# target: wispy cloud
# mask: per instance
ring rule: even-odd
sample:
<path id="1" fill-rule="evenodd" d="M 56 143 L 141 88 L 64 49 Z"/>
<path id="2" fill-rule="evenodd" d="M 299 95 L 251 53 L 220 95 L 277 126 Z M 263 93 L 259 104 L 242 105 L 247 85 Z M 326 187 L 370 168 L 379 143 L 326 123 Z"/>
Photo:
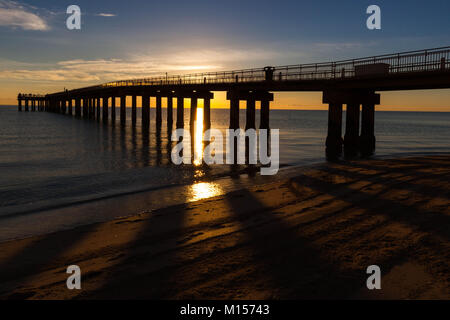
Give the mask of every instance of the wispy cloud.
<path id="1" fill-rule="evenodd" d="M 9 61 L 8 67 L 0 71 L 0 79 L 5 79 L 35 81 L 46 81 L 98 83 L 122 79 L 141 78 L 164 74 L 164 72 L 171 72 L 175 74 L 190 72 L 217 70 L 221 66 L 208 64 L 201 64 L 194 61 L 187 61 L 183 63 L 179 61 L 165 62 L 158 59 L 148 58 L 126 60 L 118 59 L 102 59 L 88 60 L 80 59 L 61 61 L 52 67 L 45 64 L 23 65 Z"/>
<path id="2" fill-rule="evenodd" d="M 253 49 L 249 50 L 237 49 L 226 49 L 218 48 L 205 50 L 191 49 L 167 51 L 155 53 L 135 54 L 124 59 L 77 59 L 60 61 L 52 65 L 35 63 L 25 65 L 8 60 L 1 64 L 4 68 L 0 68 L 0 79 L 6 79 L 50 82 L 79 83 L 92 84 L 124 79 L 142 78 L 162 75 L 167 72 L 171 75 L 232 69 L 241 66 L 261 66 L 266 59 L 276 59 L 279 53 L 265 49 Z"/>
<path id="3" fill-rule="evenodd" d="M 99 13 L 94 15 L 97 15 L 95 16 L 108 17 L 113 17 L 117 16 L 117 14 L 109 13 Z"/>
<path id="4" fill-rule="evenodd" d="M 3 26 L 13 28 L 20 28 L 24 30 L 28 30 L 43 31 L 49 30 L 50 28 L 45 20 L 32 11 L 37 8 L 29 6 L 27 7 L 14 1 L 0 0 L 0 26 Z"/>

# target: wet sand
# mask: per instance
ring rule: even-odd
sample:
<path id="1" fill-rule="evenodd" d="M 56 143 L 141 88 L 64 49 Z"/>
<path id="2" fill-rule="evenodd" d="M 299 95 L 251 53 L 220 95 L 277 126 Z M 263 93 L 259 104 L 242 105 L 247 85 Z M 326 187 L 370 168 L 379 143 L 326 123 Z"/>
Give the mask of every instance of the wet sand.
<path id="1" fill-rule="evenodd" d="M 385 160 L 364 160 L 329 164 L 299 171 L 280 181 L 257 185 L 211 198 L 146 212 L 133 216 L 30 238 L 0 243 L 0 299 L 97 299 L 101 298 L 206 299 L 450 299 L 450 155 Z M 82 290 L 66 289 L 66 267 L 73 264 L 79 265 L 82 272 Z M 382 275 L 381 290 L 367 290 L 366 285 L 368 265 L 379 265 Z"/>

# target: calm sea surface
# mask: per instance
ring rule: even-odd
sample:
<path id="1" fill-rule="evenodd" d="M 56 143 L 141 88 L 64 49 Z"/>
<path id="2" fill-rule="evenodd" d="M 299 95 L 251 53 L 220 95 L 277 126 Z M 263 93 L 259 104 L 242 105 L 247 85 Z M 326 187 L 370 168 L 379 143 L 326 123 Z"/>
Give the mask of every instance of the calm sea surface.
<path id="1" fill-rule="evenodd" d="M 170 151 L 174 144 L 167 140 L 167 131 L 164 122 L 160 138 L 155 135 L 154 109 L 151 110 L 152 121 L 150 135 L 143 135 L 140 126 L 140 109 L 138 109 L 138 124 L 136 128 L 131 127 L 130 109 L 125 127 L 111 123 L 105 124 L 92 120 L 82 120 L 72 117 L 43 112 L 17 112 L 16 107 L 0 107 L 0 218 L 24 214 L 37 214 L 44 209 L 143 190 L 162 189 L 168 186 L 186 184 L 225 175 L 231 170 L 228 166 L 197 167 L 191 166 L 174 166 L 170 160 Z M 450 153 L 450 113 L 400 112 L 376 112 L 376 131 L 377 145 L 376 156 Z M 327 127 L 327 111 L 294 111 L 272 110 L 270 117 L 271 128 L 280 128 L 280 164 L 285 165 L 309 164 L 325 161 L 324 150 Z M 228 109 L 212 109 L 212 127 L 224 130 L 228 127 Z M 245 110 L 241 110 L 241 127 L 245 126 Z M 187 109 L 185 123 L 189 123 Z M 163 119 L 167 116 L 163 108 Z"/>

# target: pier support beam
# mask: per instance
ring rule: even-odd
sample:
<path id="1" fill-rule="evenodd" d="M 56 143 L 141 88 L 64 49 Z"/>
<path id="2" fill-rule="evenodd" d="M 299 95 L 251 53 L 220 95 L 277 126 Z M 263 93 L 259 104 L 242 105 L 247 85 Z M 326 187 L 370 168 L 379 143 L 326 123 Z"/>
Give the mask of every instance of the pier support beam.
<path id="1" fill-rule="evenodd" d="M 262 100 L 261 100 L 260 119 L 260 129 L 269 129 L 270 127 L 269 121 L 270 117 L 269 118 L 270 106 L 270 101 L 272 101 L 268 99 L 264 99 Z"/>
<path id="2" fill-rule="evenodd" d="M 36 100 L 33 99 L 32 102 L 32 111 L 34 112 L 36 107 L 35 104 Z"/>
<path id="3" fill-rule="evenodd" d="M 203 130 L 205 131 L 210 129 L 211 127 L 211 118 L 210 113 L 211 115 L 211 109 L 210 105 L 211 103 L 211 99 L 209 98 L 204 98 L 204 114 L 203 119 L 204 121 L 203 126 Z"/>
<path id="4" fill-rule="evenodd" d="M 227 91 L 227 100 L 230 100 L 229 126 L 229 130 L 230 129 L 234 130 L 239 129 L 239 105 L 241 97 L 240 98 L 239 92 L 235 91 Z M 226 142 L 227 146 L 231 147 L 233 151 L 233 163 L 237 165 L 238 156 L 237 158 L 238 142 L 238 138 L 232 135 L 231 134 Z"/>
<path id="5" fill-rule="evenodd" d="M 360 108 L 360 104 L 356 103 L 348 103 L 346 111 L 346 127 L 344 139 L 344 152 L 346 156 L 352 157 L 358 154 L 359 146 L 359 128 Z"/>
<path id="6" fill-rule="evenodd" d="M 270 101 L 273 101 L 273 93 L 265 91 L 244 91 L 240 92 L 227 92 L 227 99 L 230 100 L 230 128 L 235 129 L 239 128 L 239 100 L 247 100 L 246 121 L 246 129 L 252 128 L 254 129 L 256 127 L 255 122 L 255 105 L 256 101 L 261 101 L 260 122 L 260 129 L 270 129 L 269 123 Z"/>
<path id="7" fill-rule="evenodd" d="M 156 95 L 156 126 L 157 130 L 159 130 L 161 129 L 162 121 L 162 98 L 159 94 L 157 97 Z"/>
<path id="8" fill-rule="evenodd" d="M 94 119 L 95 117 L 95 102 L 96 102 L 94 98 L 90 98 L 90 113 L 89 115 L 90 119 Z"/>
<path id="9" fill-rule="evenodd" d="M 246 126 L 245 128 L 246 130 L 251 129 L 256 129 L 256 125 L 255 124 L 256 120 L 255 119 L 255 115 L 256 111 L 255 110 L 255 99 L 252 97 L 251 97 L 247 99 L 246 110 Z"/>
<path id="10" fill-rule="evenodd" d="M 88 116 L 88 100 L 85 96 L 82 100 L 83 106 L 82 105 L 83 109 L 83 118 L 87 118 Z"/>
<path id="11" fill-rule="evenodd" d="M 177 116 L 176 127 L 179 128 L 184 128 L 184 97 L 179 95 L 177 97 Z"/>
<path id="12" fill-rule="evenodd" d="M 29 110 L 29 100 L 27 99 L 25 99 L 25 111 L 28 112 Z"/>
<path id="13" fill-rule="evenodd" d="M 190 130 L 193 130 L 194 128 L 194 123 L 196 119 L 197 109 L 197 105 L 198 101 L 197 97 L 191 97 L 190 115 Z"/>
<path id="14" fill-rule="evenodd" d="M 366 103 L 362 105 L 362 117 L 360 143 L 360 151 L 363 156 L 368 156 L 373 154 L 375 150 L 376 140 L 374 133 L 375 105 L 370 103 Z"/>
<path id="15" fill-rule="evenodd" d="M 123 126 L 126 122 L 126 95 L 121 95 L 120 100 L 120 121 Z"/>
<path id="16" fill-rule="evenodd" d="M 88 101 L 88 118 L 91 119 L 92 119 L 94 114 L 93 109 L 95 108 L 94 104 L 94 100 L 91 98 L 89 98 Z"/>
<path id="17" fill-rule="evenodd" d="M 72 98 L 69 98 L 68 101 L 68 114 L 71 115 L 72 115 Z"/>
<path id="18" fill-rule="evenodd" d="M 96 105 L 95 107 L 96 99 L 92 98 L 90 98 L 90 117 L 91 119 L 95 119 L 95 111 Z"/>
<path id="19" fill-rule="evenodd" d="M 96 99 L 96 103 L 97 107 L 96 112 L 96 119 L 99 120 L 100 120 L 101 108 L 101 98 L 99 97 L 97 98 Z"/>
<path id="20" fill-rule="evenodd" d="M 86 118 L 88 118 L 88 120 L 91 116 L 91 99 L 89 98 L 84 99 L 86 100 Z"/>
<path id="21" fill-rule="evenodd" d="M 137 99 L 136 95 L 133 95 L 132 98 L 132 125 L 135 126 L 136 124 L 136 117 L 137 103 Z"/>
<path id="22" fill-rule="evenodd" d="M 111 119 L 113 123 L 115 122 L 116 118 L 116 97 L 113 95 L 111 98 Z"/>
<path id="23" fill-rule="evenodd" d="M 227 100 L 230 100 L 229 127 L 229 129 L 238 129 L 239 127 L 239 103 L 240 99 L 239 94 L 238 92 L 228 91 L 227 94 Z"/>
<path id="24" fill-rule="evenodd" d="M 229 128 L 232 129 L 238 129 L 239 127 L 239 105 L 240 101 L 238 97 L 234 97 L 230 99 L 230 121 Z"/>
<path id="25" fill-rule="evenodd" d="M 148 129 L 150 126 L 150 97 L 148 93 L 144 93 L 142 96 L 142 127 Z"/>
<path id="26" fill-rule="evenodd" d="M 103 112 L 102 117 L 103 122 L 107 122 L 108 120 L 108 109 L 109 97 L 104 96 L 103 98 L 102 96 L 102 109 L 103 107 L 102 114 Z"/>
<path id="27" fill-rule="evenodd" d="M 81 100 L 80 98 L 76 98 L 75 101 L 75 116 L 77 117 L 81 117 Z"/>
<path id="28" fill-rule="evenodd" d="M 326 154 L 327 158 L 331 159 L 339 157 L 342 153 L 343 140 L 342 137 L 342 103 L 330 103 L 328 113 L 328 131 L 326 141 Z"/>
<path id="29" fill-rule="evenodd" d="M 66 102 L 63 98 L 61 101 L 60 99 L 60 108 L 59 112 L 62 114 L 65 114 L 66 112 Z"/>
<path id="30" fill-rule="evenodd" d="M 168 128 L 172 128 L 173 122 L 173 96 L 169 94 L 167 98 L 167 126 Z"/>
<path id="31" fill-rule="evenodd" d="M 351 156 L 355 155 L 358 151 L 364 149 L 366 145 L 360 140 L 359 133 L 359 122 L 360 104 L 372 106 L 363 110 L 363 122 L 362 135 L 374 143 L 372 145 L 374 149 L 375 138 L 373 134 L 373 118 L 374 106 L 380 103 L 380 95 L 376 94 L 372 91 L 362 90 L 331 90 L 323 92 L 323 103 L 329 104 L 328 135 L 326 145 L 326 150 L 327 158 L 331 159 L 336 158 L 342 153 L 342 140 L 341 136 L 342 124 L 342 105 L 347 104 L 345 148 L 346 155 Z"/>

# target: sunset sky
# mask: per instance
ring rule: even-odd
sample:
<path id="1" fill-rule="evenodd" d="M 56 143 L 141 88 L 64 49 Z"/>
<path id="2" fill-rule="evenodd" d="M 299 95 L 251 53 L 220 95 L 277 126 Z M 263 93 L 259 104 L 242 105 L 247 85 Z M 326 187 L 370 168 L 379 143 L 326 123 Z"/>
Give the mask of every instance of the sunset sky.
<path id="1" fill-rule="evenodd" d="M 59 0 L 35 1 L 18 1 L 0 0 L 0 105 L 16 105 L 17 92 L 47 93 L 91 85 L 113 80 L 148 77 L 163 73 L 176 74 L 190 72 L 209 71 L 329 61 L 446 46 L 450 46 L 450 2 L 446 0 L 374 1 L 357 0 L 287 1 L 246 0 L 234 1 L 135 1 L 76 0 L 68 2 Z M 450 111 L 450 90 L 383 93 L 380 110 L 415 110 Z M 277 94 L 273 108 L 323 109 L 320 93 L 291 94 Z M 380 5 L 382 12 L 382 30 L 369 31 L 366 27 L 366 8 L 372 4 Z M 74 3 L 82 9 L 82 30 L 68 30 L 66 26 L 66 8 Z M 224 94 L 217 94 L 212 107 L 225 107 L 227 103 Z"/>

